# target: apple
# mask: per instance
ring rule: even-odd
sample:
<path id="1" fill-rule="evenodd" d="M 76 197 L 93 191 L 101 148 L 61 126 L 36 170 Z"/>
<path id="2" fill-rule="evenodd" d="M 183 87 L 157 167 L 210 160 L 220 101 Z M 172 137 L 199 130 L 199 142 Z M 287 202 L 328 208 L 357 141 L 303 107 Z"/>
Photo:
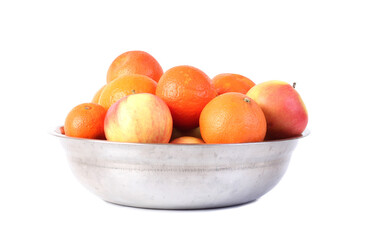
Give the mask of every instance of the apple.
<path id="1" fill-rule="evenodd" d="M 173 124 L 172 117 L 169 108 L 163 100 L 153 94 L 147 93 L 139 93 L 126 96 L 114 103 L 108 110 L 104 122 L 104 129 L 107 140 L 112 141 L 124 142 L 143 143 L 168 143 L 172 134 Z"/>
<path id="2" fill-rule="evenodd" d="M 247 92 L 247 96 L 254 100 L 262 109 L 265 115 L 267 123 L 267 132 L 266 139 L 278 139 L 287 138 L 299 135 L 305 130 L 308 122 L 308 113 L 304 103 L 297 91 L 295 89 L 295 84 L 291 85 L 285 82 L 276 80 L 272 80 L 257 84 Z"/>

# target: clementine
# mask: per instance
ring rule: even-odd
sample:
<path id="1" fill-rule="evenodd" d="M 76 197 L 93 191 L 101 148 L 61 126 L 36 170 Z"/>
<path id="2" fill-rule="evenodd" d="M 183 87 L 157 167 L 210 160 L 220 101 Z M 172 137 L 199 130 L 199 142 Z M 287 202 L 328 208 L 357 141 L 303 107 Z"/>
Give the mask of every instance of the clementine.
<path id="1" fill-rule="evenodd" d="M 266 134 L 266 121 L 264 113 L 256 102 L 245 95 L 241 93 L 235 93 L 231 92 L 220 95 L 215 98 L 207 104 L 201 113 L 199 122 L 202 139 L 207 143 L 238 143 L 263 141 Z"/>
<path id="2" fill-rule="evenodd" d="M 65 135 L 63 134 L 65 134 L 64 126 L 61 126 L 59 129 L 61 134 Z"/>
<path id="3" fill-rule="evenodd" d="M 136 93 L 148 93 L 155 94 L 157 83 L 150 78 L 144 75 L 134 74 L 130 75 L 123 75 L 114 80 L 107 84 L 105 88 L 103 89 L 98 102 L 101 105 L 107 110 L 108 110 L 110 106 L 121 98 L 125 96 L 130 95 Z"/>
<path id="4" fill-rule="evenodd" d="M 194 67 L 193 66 L 182 66 L 177 66 L 170 69 L 165 72 L 160 79 L 157 86 L 156 93 L 157 96 L 164 100 L 170 109 L 173 119 L 175 127 L 183 130 L 187 130 L 198 127 L 199 117 L 202 110 L 208 102 L 216 96 L 216 92 L 211 83 L 211 79 L 202 71 Z"/>
<path id="5" fill-rule="evenodd" d="M 212 83 L 214 87 L 219 95 L 228 92 L 237 92 L 245 94 L 252 88 L 255 84 L 252 80 L 244 76 L 237 74 L 228 73 L 224 73 L 216 76 L 212 79 Z"/>
<path id="6" fill-rule="evenodd" d="M 79 105 L 78 105 L 71 110 L 66 117 L 64 127 L 64 131 L 66 136 L 82 138 L 97 139 L 105 139 L 104 126 L 104 122 L 106 111 L 102 106 L 94 103 L 84 103 Z"/>
<path id="7" fill-rule="evenodd" d="M 103 89 L 104 89 L 106 85 L 105 85 L 101 87 L 95 94 L 91 102 L 94 103 L 98 104 L 99 99 Z"/>
<path id="8" fill-rule="evenodd" d="M 201 137 L 200 128 L 198 127 L 193 129 L 183 131 L 179 129 L 175 128 L 173 128 L 171 139 L 171 140 L 184 136 L 189 136 L 197 138 L 203 138 Z"/>
<path id="9" fill-rule="evenodd" d="M 203 140 L 199 138 L 188 136 L 183 136 L 178 138 L 177 138 L 171 141 L 170 143 L 179 144 L 204 144 Z"/>
<path id="10" fill-rule="evenodd" d="M 122 75 L 134 74 L 138 74 L 145 75 L 151 78 L 157 82 L 163 73 L 163 70 L 161 66 L 158 62 L 153 56 L 146 52 L 142 51 L 128 51 L 118 56 L 111 64 L 108 70 L 107 75 L 107 84 L 113 80 Z"/>

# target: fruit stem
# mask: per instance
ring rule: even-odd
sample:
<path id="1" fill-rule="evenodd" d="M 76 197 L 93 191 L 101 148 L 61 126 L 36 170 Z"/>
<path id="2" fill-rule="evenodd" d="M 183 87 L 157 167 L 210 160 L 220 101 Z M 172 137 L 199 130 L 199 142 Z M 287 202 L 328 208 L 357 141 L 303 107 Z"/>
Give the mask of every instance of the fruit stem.
<path id="1" fill-rule="evenodd" d="M 134 89 L 131 90 L 131 91 L 134 95 L 136 93 Z"/>
<path id="2" fill-rule="evenodd" d="M 244 98 L 245 103 L 246 102 L 250 102 L 250 99 L 248 98 Z"/>
<path id="3" fill-rule="evenodd" d="M 296 81 L 295 83 L 294 81 L 292 86 L 295 90 L 296 85 Z"/>

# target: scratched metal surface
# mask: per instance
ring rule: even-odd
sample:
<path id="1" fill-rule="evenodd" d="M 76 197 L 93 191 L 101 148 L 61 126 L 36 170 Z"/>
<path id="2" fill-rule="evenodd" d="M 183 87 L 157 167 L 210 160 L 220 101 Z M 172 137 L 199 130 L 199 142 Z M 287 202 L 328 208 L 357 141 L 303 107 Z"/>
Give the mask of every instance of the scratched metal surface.
<path id="1" fill-rule="evenodd" d="M 94 194 L 106 201 L 122 205 L 145 208 L 170 209 L 194 209 L 224 207 L 246 203 L 258 199 L 272 189 L 280 180 L 285 173 L 292 154 L 299 140 L 308 135 L 310 131 L 305 131 L 302 136 L 290 139 L 257 143 L 186 145 L 182 144 L 143 144 L 114 142 L 73 138 L 62 135 L 57 128 L 52 134 L 59 138 L 64 149 L 72 171 L 78 180 L 82 184 Z"/>

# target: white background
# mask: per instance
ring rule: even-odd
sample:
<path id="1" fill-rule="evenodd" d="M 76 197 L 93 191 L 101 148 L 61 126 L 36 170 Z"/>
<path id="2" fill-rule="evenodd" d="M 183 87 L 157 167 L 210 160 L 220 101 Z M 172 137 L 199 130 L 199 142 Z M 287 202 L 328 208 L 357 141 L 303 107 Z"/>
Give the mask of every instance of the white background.
<path id="1" fill-rule="evenodd" d="M 368 1 L 192 1 L 6 1 L 0 1 L 0 94 L 1 112 L 0 125 L 1 143 L 0 188 L 0 239 L 275 239 L 372 239 L 373 197 L 372 117 L 373 43 L 373 10 Z M 308 107 L 310 136 L 299 143 L 284 178 L 273 190 L 256 202 L 237 207 L 202 211 L 171 211 L 147 210 L 116 206 L 102 201 L 82 187 L 71 173 L 59 141 L 47 133 L 56 126 L 63 124 L 65 116 L 71 108 L 78 104 L 91 101 L 94 94 L 106 82 L 106 72 L 113 59 L 127 50 L 144 50 L 153 55 L 165 70 L 177 65 L 188 64 L 199 68 L 211 77 L 224 72 L 238 73 L 247 76 L 257 83 L 274 79 L 297 83 L 297 89 Z"/>

